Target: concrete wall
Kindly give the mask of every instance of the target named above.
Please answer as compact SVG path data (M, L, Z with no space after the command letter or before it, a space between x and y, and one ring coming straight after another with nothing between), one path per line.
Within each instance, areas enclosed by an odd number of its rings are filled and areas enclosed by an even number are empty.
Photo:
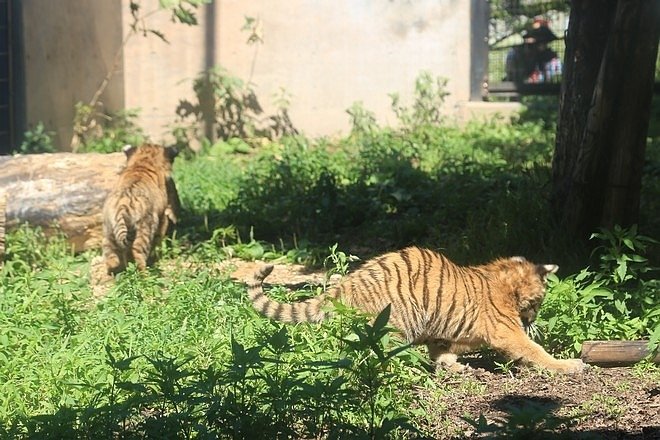
M140 108L140 118L139 122L154 139L158 141L166 134L175 118L175 111L180 99L193 99L192 80L201 72L214 64L214 59L209 59L207 47L212 47L214 43L208 34L215 24L209 21L212 17L212 7L206 6L198 9L199 26L190 26L172 22L168 11L161 11L150 16L146 22L148 27L162 32L167 40L167 43L152 35L146 37L136 36L125 46L123 69L122 75L124 79L123 90L126 108ZM158 0L142 0L142 4L145 12L158 10ZM125 26L132 21L127 0L122 0L124 5L122 13Z
M77 101L88 102L109 70L122 37L120 16L122 5L120 0L22 0L20 4L22 20L22 26L25 112L26 128L31 129L41 120L50 131L55 132L55 142L63 148L71 143L74 108ZM101 99L110 108L123 108L122 75L117 75Z
M135 37L125 47L120 70L113 78L103 101L109 109L141 108L140 123L155 140L163 140L175 116L175 110L180 99L192 99L192 81L202 70L219 63L236 76L252 82L262 105L267 111L272 109L273 97L283 87L292 97L290 116L295 126L310 136L345 134L350 126L347 110L357 100L374 113L382 124L395 124L395 118L390 109L389 93L399 92L406 103L412 94L415 79L423 69L448 78L450 94L444 110L456 115L462 105L471 98L471 25L474 3L486 0L217 0L198 9L199 27L173 23L165 11L149 16L147 26L164 32L170 45L154 37ZM50 129L57 130L60 143L66 146L71 132L70 123L75 102L88 100L111 65L113 57L130 22L129 0L24 0L27 100L28 122L44 121ZM241 30L246 16L258 18L262 32L263 44L247 45L247 32ZM143 11L157 10L158 0L142 0Z
M355 0L318 1L314 0L256 0L248 2L237 0L222 0L220 4L218 50L220 63L239 76L252 79L263 104L269 104L270 98L281 86L293 95L291 119L309 135L326 135L348 130L348 116L345 111L354 101L362 101L365 107L375 112L380 122L394 123L388 93L400 92L404 98L412 93L415 78L423 69L451 79L447 109L451 109L457 101L469 99L469 80L470 2L463 0L419 0L415 1ZM264 43L258 47L245 45L246 34L239 31L246 15L258 18L262 22Z

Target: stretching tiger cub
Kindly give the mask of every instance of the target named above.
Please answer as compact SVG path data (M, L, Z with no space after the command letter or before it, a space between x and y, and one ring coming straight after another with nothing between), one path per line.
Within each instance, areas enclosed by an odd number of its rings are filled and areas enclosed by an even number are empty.
M580 359L559 360L552 357L539 345L528 338L523 327L533 323L545 293L544 282L547 274L557 272L557 265L536 265L520 257L495 260L485 265L466 267L456 265L442 255L426 249L411 247L399 251L388 253L369 261L323 295L292 304L279 303L264 296L263 281L273 270L272 264L262 267L248 284L248 293L255 308L268 317L285 322L320 322L330 315L324 306L329 298L338 299L347 305L372 314L378 313L391 303L390 324L397 328L410 343L427 345L432 363L453 370L460 370L465 367L457 362L457 355L487 345L501 352L512 360L539 366L551 370L572 373L581 371L585 366Z
M171 147L166 148L151 144L144 144L139 147L129 146L123 147L127 158L127 165L120 175L116 188L107 196L103 209L103 252L106 268L109 274L115 274L125 269L127 263L133 260L140 271L145 269L152 250L166 233L170 222L177 223L176 213L179 207L179 199L172 176L172 164L178 153L176 149Z

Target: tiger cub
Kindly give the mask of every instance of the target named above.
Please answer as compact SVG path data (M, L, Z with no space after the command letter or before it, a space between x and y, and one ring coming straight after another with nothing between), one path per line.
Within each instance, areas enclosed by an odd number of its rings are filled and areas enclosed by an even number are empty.
M170 222L175 224L177 220L176 213L179 208L179 199L172 176L172 164L178 152L175 148L149 144L144 144L138 147L126 145L123 150L127 158L126 168L121 172L116 188L111 191L107 197L103 209L103 253L106 269L109 274L115 274L125 269L127 263L133 261L139 270L144 270L148 262L152 250L166 234Z
M322 295L295 303L279 303L265 296L263 290L263 281L271 272L274 266L266 265L259 269L248 284L248 294L255 308L267 317L286 322L319 322L330 316L325 306L328 299L336 299L347 305L371 314L377 314L391 303L390 325L398 329L408 342L416 345L426 344L432 363L457 372L466 367L457 362L457 355L487 345L501 352L510 359L556 371L571 373L580 372L585 366L580 359L557 360L526 335L524 328L534 321L545 294L545 278L559 268L555 265L536 265L520 257L497 259L485 265L465 267L456 265L444 256L433 251L416 247L410 247L402 250L385 254L369 261Z

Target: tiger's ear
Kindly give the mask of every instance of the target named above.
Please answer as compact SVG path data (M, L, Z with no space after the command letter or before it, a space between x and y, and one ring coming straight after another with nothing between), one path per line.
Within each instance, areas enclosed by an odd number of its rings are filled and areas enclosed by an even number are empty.
M129 157L130 158L137 149L138 148L132 145L128 144L126 145L124 145L124 147L122 149L128 160Z
M527 261L525 257L521 256L514 256L509 258L511 259L509 260L519 263L524 263Z
M169 161L173 162L176 157L178 156L179 152L177 147L173 146L167 146L169 147L165 147L165 154Z
M557 272L559 268L559 266L554 264L546 264L540 265L536 265L536 269L537 273L542 277L540 278L546 279L547 276L552 273L553 274Z

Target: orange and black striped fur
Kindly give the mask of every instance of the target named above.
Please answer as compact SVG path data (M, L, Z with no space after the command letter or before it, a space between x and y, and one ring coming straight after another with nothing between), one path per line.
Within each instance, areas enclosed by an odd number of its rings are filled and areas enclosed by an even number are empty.
M390 325L398 329L409 343L427 345L432 363L454 370L465 368L457 360L457 355L487 345L501 352L510 359L552 370L571 373L580 371L585 367L580 359L559 360L552 357L541 346L529 339L523 328L533 322L544 297L546 276L559 268L555 265L536 265L520 257L497 259L485 265L465 267L456 265L444 256L430 250L414 247L410 247L399 251L388 253L369 261L322 295L292 304L280 303L266 297L263 291L263 280L273 271L270 265L261 268L248 285L248 293L255 308L267 317L286 322L319 322L328 317L328 299L338 299L344 304L375 315L391 304Z
M166 234L170 222L177 223L176 214L179 208L179 200L172 176L172 164L177 154L177 150L171 147L165 148L158 145L144 144L138 147L126 146L123 150L127 157L127 165L121 173L116 187L107 196L103 209L103 255L108 273L115 274L125 269L127 263L133 261L141 271L146 267L152 250Z

